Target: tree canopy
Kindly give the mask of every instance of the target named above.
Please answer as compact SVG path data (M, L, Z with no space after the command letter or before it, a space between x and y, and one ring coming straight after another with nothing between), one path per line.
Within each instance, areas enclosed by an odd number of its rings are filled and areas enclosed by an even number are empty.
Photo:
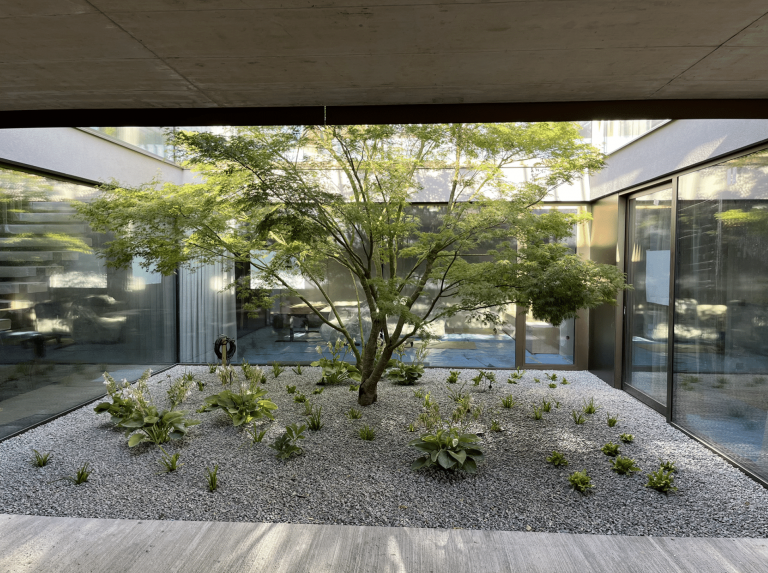
M100 197L77 208L95 230L114 233L102 252L111 266L126 267L137 258L168 276L180 267L224 260L249 266L264 288L252 294L251 307L271 305L272 288L299 299L348 344L362 375L359 403L366 406L376 400L376 387L394 351L407 341L431 335L431 325L461 313L490 322L499 322L498 308L510 304L531 309L535 317L557 324L576 315L578 310L614 301L625 277L614 266L597 264L572 253L563 242L588 214L534 213L548 192L603 167L605 156L579 138L577 123L506 123L488 124L326 126L233 128L229 134L178 132L172 139L187 166L196 171L199 182L185 185L151 182L135 189L109 184ZM344 315L329 292L329 264L347 274L356 291L356 313ZM432 224L425 226L418 202L427 174L440 174L442 184ZM292 277L300 277L320 293L322 305L295 286ZM528 166L528 178L518 181L508 177L508 167Z

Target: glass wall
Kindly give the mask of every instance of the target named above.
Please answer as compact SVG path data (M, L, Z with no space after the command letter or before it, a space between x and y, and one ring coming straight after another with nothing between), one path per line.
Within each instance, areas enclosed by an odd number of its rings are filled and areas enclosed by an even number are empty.
M69 200L86 201L98 192L93 188L6 169L0 169L0 204L3 226L0 232L0 438L102 395L104 390L100 374L106 369L117 378L135 379L148 367L156 368L176 362L176 280L143 270L137 262L129 270L108 269L92 250L109 238L91 231L89 227L77 218Z
M698 436L714 444L757 473L768 479L768 267L768 152L763 151L679 177L674 339L673 421Z

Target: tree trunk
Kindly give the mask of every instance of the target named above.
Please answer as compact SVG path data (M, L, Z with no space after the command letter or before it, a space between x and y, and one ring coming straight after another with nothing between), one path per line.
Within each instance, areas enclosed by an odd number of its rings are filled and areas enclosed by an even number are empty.
M382 355L369 376L363 379L360 385L358 399L358 404L362 406L369 406L377 400L377 385L382 376L393 353L393 348L385 347Z

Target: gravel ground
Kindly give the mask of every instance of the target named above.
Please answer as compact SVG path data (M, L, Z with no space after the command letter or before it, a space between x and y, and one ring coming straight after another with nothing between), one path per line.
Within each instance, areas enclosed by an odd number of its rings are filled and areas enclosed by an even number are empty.
M696 442L666 424L661 415L586 372L563 372L570 384L551 389L542 372L529 371L517 385L504 383L510 372L496 371L497 384L488 392L467 383L475 403L484 405L484 413L471 429L482 434L481 444L487 459L475 476L446 473L434 469L412 472L408 466L419 454L406 444L417 436L406 429L422 410L422 401L414 396L414 389L429 393L447 416L455 406L447 395L478 372L463 369L458 385L446 385L447 369L429 369L416 387L396 387L384 379L379 385L379 402L363 410L362 419L350 420L344 414L356 404L356 394L346 387L327 387L321 395L310 395L319 377L319 368L304 368L301 377L286 369L276 380L267 367L269 398L279 406L276 422L262 425L268 429L263 443L252 444L246 433L233 427L221 411L193 415L203 423L191 429L186 439L164 446L169 453L180 452L183 465L176 473L160 474L158 447L145 443L129 450L125 436L111 427L107 415L96 416L91 405L0 444L0 513L109 518L278 522L512 530L666 536L768 537L768 491ZM279 462L269 446L286 424L304 420L303 409L284 388L289 383L323 407L324 428L317 432L306 431L305 455ZM635 443L621 445L622 454L634 458L643 471L630 477L614 474L599 447L623 433L635 434ZM679 469L676 481L678 492L664 495L645 487L647 473L657 468L659 458L675 460ZM205 396L221 389L206 367L177 367L168 372L175 377L187 370L208 382L204 393L195 388L183 407L193 413ZM587 469L595 487L587 497L571 490L567 477L573 470ZM570 413L592 397L600 408L584 425L574 425ZM94 470L87 484L78 485L58 479L72 474L87 461ZM165 407L166 372L149 379L157 405ZM206 488L206 469L219 464L220 489L212 494ZM544 460L554 448L564 453L571 464L566 469L553 467ZM553 401L553 410L538 421L531 416L534 404L546 397ZM48 466L36 469L31 462L32 449L52 453ZM356 433L365 423L377 430L374 442L361 441ZM518 404L513 409L501 409L501 397L513 394ZM612 429L606 425L607 413L619 415L619 423ZM502 432L489 432L492 418L501 422Z

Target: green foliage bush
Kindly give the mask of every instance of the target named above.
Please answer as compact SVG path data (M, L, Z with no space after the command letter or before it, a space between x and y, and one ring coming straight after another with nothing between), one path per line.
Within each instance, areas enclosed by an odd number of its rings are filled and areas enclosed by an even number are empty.
M613 457L618 455L620 446L611 442L609 442L602 446L601 450L605 455Z
M438 430L435 434L425 434L415 440L411 441L408 445L416 448L426 454L413 462L411 469L414 470L435 465L446 470L459 470L474 474L477 470L477 464L483 461L484 457L482 452L476 444L480 439L474 434L460 434L456 428Z
M546 461L553 464L555 466L567 466L568 462L563 454L557 451L553 450L552 454L546 458Z
M640 471L640 468L635 465L635 461L633 459L619 455L614 459L612 461L612 471L622 475L626 475L635 472Z
M613 427L617 424L618 420L618 416L612 416L609 414L607 418L607 423L608 427Z
M628 444L633 442L635 437L631 434L623 433L619 436L619 439L623 442Z
M298 441L305 439L304 432L308 426L295 424L287 425L284 432L269 446L277 451L276 458L286 460L293 456L297 456L303 454L304 450L298 445Z
M658 470L647 475L648 481L645 486L665 494L671 491L677 491L677 487L674 486L674 476L672 471L665 471L663 468L659 468Z
M447 383L452 384L453 384L457 383L460 375L460 371L457 371L451 370L447 379Z
M248 387L241 385L240 391L236 393L230 390L226 390L206 398L202 411L208 411L219 409L229 416L234 426L239 426L265 417L274 420L273 411L277 410L277 405L263 397L267 394L267 390L254 387Z
M347 383L350 379L359 383L361 379L360 371L354 366L343 361L348 351L348 344L338 339L335 343L327 342L326 346L332 357L327 359L323 354L324 350L321 346L316 346L316 351L321 355L320 359L311 363L313 367L321 366L322 374L318 385L338 385Z
M592 482L585 469L581 471L577 471L571 474L568 479L573 489L584 495L588 493L589 489L595 487Z

